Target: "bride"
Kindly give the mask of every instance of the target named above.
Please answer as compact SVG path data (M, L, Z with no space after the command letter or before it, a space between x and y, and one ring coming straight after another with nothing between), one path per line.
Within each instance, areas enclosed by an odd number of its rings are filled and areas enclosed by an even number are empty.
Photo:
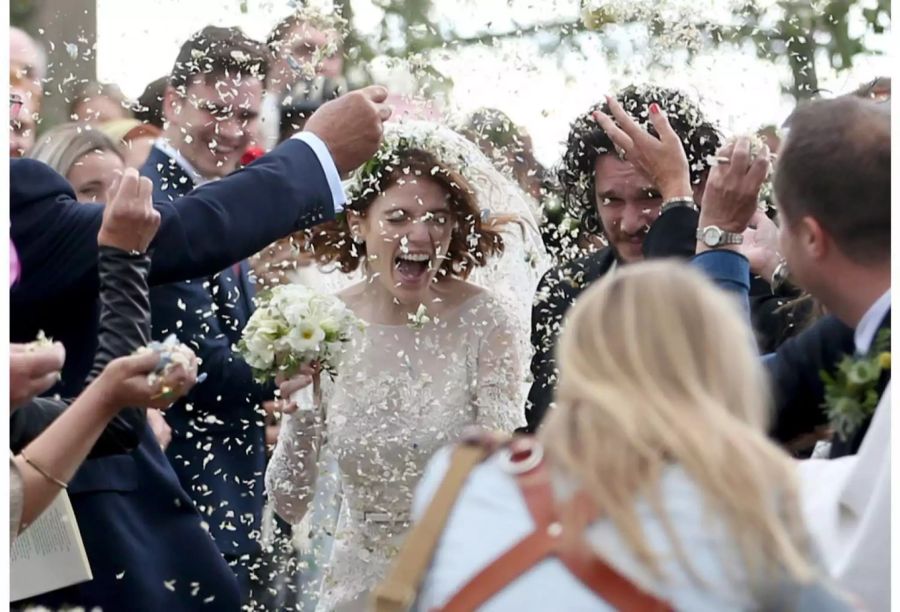
M510 432L523 423L526 355L530 301L547 259L524 195L497 172L473 145L448 128L424 122L386 124L385 143L377 155L360 170L349 187L346 214L311 237L318 261L338 264L345 274L362 267L362 280L337 294L368 326L348 343L338 378L324 381L319 410L302 409L285 417L266 476L267 491L279 515L293 524L303 519L313 496L320 445L325 441L338 463L344 499L317 609L347 611L365 609L368 593L382 576L408 527L411 495L430 456L471 425ZM309 383L300 376L286 386ZM467 279L477 276L490 290Z

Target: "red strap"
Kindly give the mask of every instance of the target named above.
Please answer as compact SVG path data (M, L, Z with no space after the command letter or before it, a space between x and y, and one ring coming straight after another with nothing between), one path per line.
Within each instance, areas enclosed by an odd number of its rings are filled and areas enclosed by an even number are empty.
M643 591L604 561L581 539L575 539L576 548L562 547L563 528L554 504L554 497L546 464L542 461L533 468L518 475L517 481L535 525L535 530L504 553L472 578L441 608L442 612L466 612L475 610L519 577L550 555L556 555L570 572L602 599L619 610L639 612L667 612L672 609L668 604ZM563 507L565 512L574 514L574 523L581 531L596 518L597 514L588 496L581 492Z

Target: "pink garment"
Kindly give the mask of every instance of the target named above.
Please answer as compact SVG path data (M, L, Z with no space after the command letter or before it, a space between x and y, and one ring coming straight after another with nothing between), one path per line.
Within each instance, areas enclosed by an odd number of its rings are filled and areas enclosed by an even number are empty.
M20 272L20 265L15 247L12 241L9 241L10 255L10 279L9 283L11 287L18 279Z

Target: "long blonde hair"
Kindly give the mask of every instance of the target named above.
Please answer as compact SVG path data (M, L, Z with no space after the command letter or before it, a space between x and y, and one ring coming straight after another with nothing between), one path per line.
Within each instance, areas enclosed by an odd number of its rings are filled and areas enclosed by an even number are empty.
M639 560L658 578L664 578L635 511L639 497L647 500L660 519L687 574L697 578L662 506L660 488L664 469L678 464L703 493L706 510L725 520L753 591L763 587L775 572L786 572L801 581L813 576L808 560L808 544L789 458L765 437L770 402L768 387L750 329L734 300L692 269L675 263L656 262L632 265L608 276L580 296L567 318L557 354L560 373L556 405L538 434L554 467L577 479L596 503L602 516L609 517Z

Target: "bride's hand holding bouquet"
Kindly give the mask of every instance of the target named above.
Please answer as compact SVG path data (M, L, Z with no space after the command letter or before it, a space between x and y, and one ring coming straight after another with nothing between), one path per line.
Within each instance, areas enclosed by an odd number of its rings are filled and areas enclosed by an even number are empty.
M259 380L275 380L281 387L282 397L290 402L283 411L316 410L320 407L320 375L323 370L333 377L338 374L343 351L343 345L351 339L354 330L364 329L364 323L336 296L317 292L303 285L281 285L259 296L258 306L245 327L238 349ZM312 402L302 400L302 395L312 382L313 388Z

